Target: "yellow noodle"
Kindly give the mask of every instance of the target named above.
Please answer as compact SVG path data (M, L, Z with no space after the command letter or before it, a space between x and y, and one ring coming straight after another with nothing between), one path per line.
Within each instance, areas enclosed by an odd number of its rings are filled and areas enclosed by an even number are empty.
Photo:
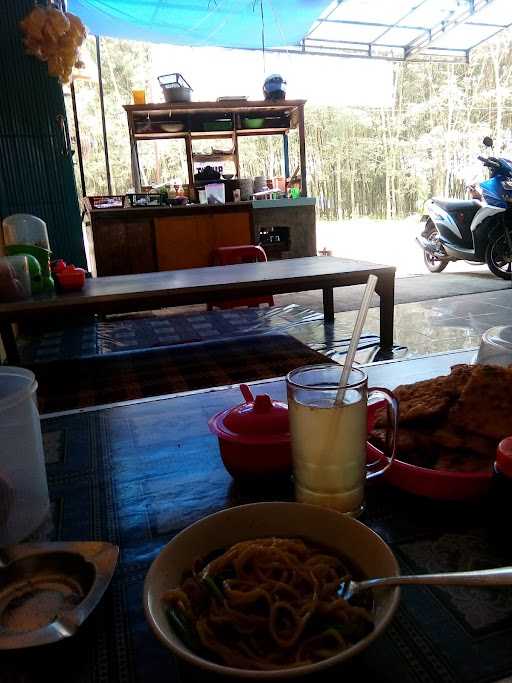
M204 651L228 666L247 669L268 670L299 666L329 657L347 648L362 635L351 635L371 630L372 617L366 609L351 605L337 596L336 591L348 572L340 558L299 539L266 538L238 543L200 569L200 563L195 563L191 577L185 579L179 589L169 591L163 596L165 601L182 609L191 620ZM223 595L209 592L208 581L214 581Z

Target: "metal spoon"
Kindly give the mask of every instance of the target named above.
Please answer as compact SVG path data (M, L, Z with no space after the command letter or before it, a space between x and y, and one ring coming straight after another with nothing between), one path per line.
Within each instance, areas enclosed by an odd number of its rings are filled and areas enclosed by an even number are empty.
M358 581L351 580L342 582L337 592L338 596L348 601L354 596L364 590L378 588L402 585L442 585L465 586L476 586L483 587L512 585L512 567L502 567L488 570L460 572L396 576Z

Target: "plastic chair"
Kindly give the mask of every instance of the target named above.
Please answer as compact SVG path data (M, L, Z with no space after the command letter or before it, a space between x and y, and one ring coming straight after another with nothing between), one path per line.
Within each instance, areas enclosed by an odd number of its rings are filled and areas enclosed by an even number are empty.
M212 255L213 265L221 266L255 262L267 262L267 255L262 247L255 245L240 245L242 246L219 247L213 250ZM245 299L230 299L207 305L207 310L211 310L215 307L222 309L226 309L245 306L250 307L257 307L261 304L267 303L270 307L274 305L274 301L273 296L264 296L262 297L253 297Z

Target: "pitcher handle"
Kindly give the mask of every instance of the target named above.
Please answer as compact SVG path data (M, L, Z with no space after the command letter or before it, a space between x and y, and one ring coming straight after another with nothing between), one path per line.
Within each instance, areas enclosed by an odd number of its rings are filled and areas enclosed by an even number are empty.
M380 394L388 407L388 413L392 417L387 423L387 432L385 441L386 449L389 453L383 452L387 462L382 466L382 459L366 464L366 478L370 479L385 472L391 465L395 457L399 415L399 405L394 393L384 388L376 387L368 390L368 399Z

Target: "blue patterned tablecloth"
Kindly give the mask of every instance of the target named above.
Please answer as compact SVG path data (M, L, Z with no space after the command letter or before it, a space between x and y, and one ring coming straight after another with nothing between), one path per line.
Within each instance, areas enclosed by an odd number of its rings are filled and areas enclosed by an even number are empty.
M218 391L42 420L52 504L51 538L58 540L106 540L121 546L120 562L113 581L100 606L75 637L54 646L25 652L3 654L0 658L0 683L31 683L49 681L56 683L172 683L203 680L203 674L177 665L168 651L156 640L145 623L142 606L143 579L151 562L168 539L188 524L226 506L258 500L287 498L288 490L242 490L233 483L221 464L216 439L207 432L207 418L237 400L237 390ZM484 683L512 675L512 589L448 589L404 588L399 612L385 633L369 650L343 668L321 676L321 681L372 681L414 683ZM512 564L510 533L502 533L490 523L484 508L443 505L408 497L380 483L370 489L365 521L392 545L404 572L455 570ZM270 393L282 399L283 385L275 382Z

